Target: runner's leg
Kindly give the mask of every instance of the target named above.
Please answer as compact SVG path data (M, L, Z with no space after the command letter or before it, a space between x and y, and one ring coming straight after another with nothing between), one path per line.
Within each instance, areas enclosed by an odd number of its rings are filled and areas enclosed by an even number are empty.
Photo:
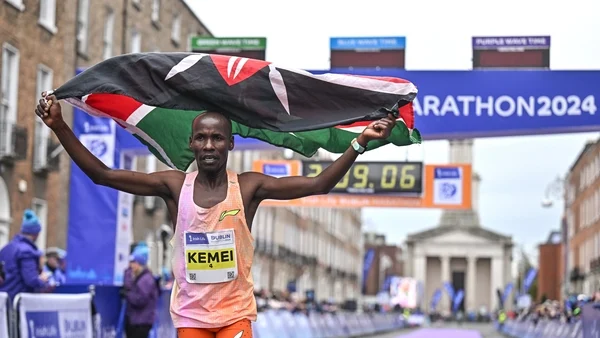
M251 321L246 319L245 320L241 320L229 326L225 327L218 331L216 338L253 338Z

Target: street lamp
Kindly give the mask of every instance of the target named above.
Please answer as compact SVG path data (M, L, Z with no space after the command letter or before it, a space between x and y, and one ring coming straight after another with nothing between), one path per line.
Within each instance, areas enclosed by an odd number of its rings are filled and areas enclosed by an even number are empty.
M543 208L549 208L553 206L554 199L562 199L564 195L565 185L565 180L558 176L546 187L544 198L541 203Z

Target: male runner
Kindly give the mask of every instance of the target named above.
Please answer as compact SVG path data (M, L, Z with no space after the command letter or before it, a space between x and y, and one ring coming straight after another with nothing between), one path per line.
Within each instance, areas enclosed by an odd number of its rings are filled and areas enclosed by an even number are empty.
M257 316L251 271L254 250L251 232L252 221L259 204L266 199L286 200L327 193L340 181L371 140L387 138L396 122L392 115L372 123L350 144L344 154L316 177L300 176L277 178L255 172L237 174L226 169L228 154L234 147L231 121L221 113L209 112L200 115L192 122L189 146L195 157L198 170L187 174L176 169L146 174L140 172L110 169L85 148L62 118L61 107L53 95L47 96L43 93L35 112L56 135L71 158L94 183L137 195L161 197L165 201L175 229L171 243L173 247L173 271L175 280L172 290L170 312L180 338L252 338L251 321L255 321Z

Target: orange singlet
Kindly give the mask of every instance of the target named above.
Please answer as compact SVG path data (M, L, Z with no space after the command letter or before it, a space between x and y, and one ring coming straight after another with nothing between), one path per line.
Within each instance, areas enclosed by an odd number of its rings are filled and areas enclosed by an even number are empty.
M197 206L193 201L194 182L198 172L187 173L180 195L177 225L171 243L173 250L173 271L175 279L172 290L170 310L174 325L180 338L252 338L251 322L256 320L257 314L256 304L253 292L253 281L251 271L254 252L252 235L247 225L237 174L228 170L228 187L226 199L213 207L208 209Z

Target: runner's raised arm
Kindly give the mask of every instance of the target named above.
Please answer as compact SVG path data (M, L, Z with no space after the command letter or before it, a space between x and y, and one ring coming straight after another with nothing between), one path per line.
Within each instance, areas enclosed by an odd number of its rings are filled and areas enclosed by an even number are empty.
M276 199L281 200L294 199L313 195L328 194L343 177L351 167L359 154L365 150L369 141L379 139L386 139L390 134L395 124L395 118L390 114L388 117L373 122L354 140L357 144L349 145L349 148L335 161L318 175L314 177L297 176L277 178L259 173L245 173L241 175L252 175L252 179L257 182L256 191L254 195L256 199L262 200L267 199ZM357 146L358 150L353 147Z
M88 150L79 140L75 135L70 127L64 121L62 115L62 109L55 96L51 95L41 100L36 108L36 113L49 128L54 132L66 151L83 172L96 184L110 187L118 190L137 195L148 196L159 196L165 198L172 198L172 191L169 187L169 181L178 181L180 185L184 177L183 173L176 171L166 171L147 174L145 173L126 170L115 170L108 167Z

